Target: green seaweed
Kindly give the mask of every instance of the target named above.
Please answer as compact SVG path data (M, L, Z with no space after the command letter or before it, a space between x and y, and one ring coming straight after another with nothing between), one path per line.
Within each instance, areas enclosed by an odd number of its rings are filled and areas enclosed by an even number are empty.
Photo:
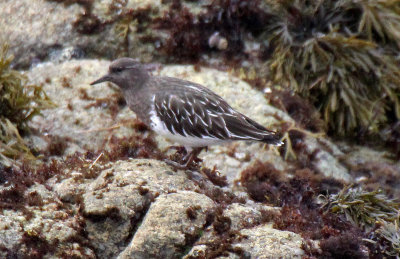
M8 119L4 118L0 118L0 133L1 131L0 140L0 164L3 164L7 166L11 166L11 162L10 158L12 159L16 159L22 156L28 159L33 159L33 156L30 150L26 145L24 140L21 137L15 125L11 123Z
M41 110L53 107L54 106L43 90L41 86L28 84L27 77L17 71L10 68L13 58L7 55L8 47L5 43L0 50L0 138L0 162L9 165L11 161L7 158L16 159L20 157L28 158L32 158L33 156L30 150L26 145L23 139L20 135L28 133L29 129L27 124L34 116L39 115Z
M359 187L354 189L348 186L341 190L338 194L333 194L325 196L321 195L320 197L323 202L322 208L326 209L333 213L344 214L347 220L356 226L362 229L367 233L369 233L368 237L365 241L375 244L379 249L372 252L380 254L384 253L389 256L393 256L397 259L400 254L400 231L399 227L400 213L400 204L398 200L391 199L384 194L381 190L377 190L369 192Z
M396 221L392 223L388 222L383 222L381 227L380 228L376 230L376 232L380 238L385 242L383 243L389 243L388 248L385 249L385 253L389 256L393 256L393 257L397 256L397 259L400 255L400 233L399 222L397 219Z
M391 41L397 45L400 38L400 1L396 0L369 0L355 1L351 1L356 5L355 8L360 8L363 10L361 18L358 27L358 32L364 34L368 39L372 41L376 39L380 39L383 42Z
M326 196L320 196L324 201L323 207L328 208L331 212L344 214L351 223L367 231L367 232L375 228L377 222L394 222L399 220L399 215L400 203L393 199L388 198L381 190L377 190L369 192L362 189L359 187L354 189L347 185L342 191L337 194L333 194Z
M354 0L340 1L322 0L311 3L309 1L294 0L284 1L274 11L282 14L275 16L265 36L269 38L273 49L272 56L267 62L274 82L285 86L311 101L319 110L331 130L338 135L353 134L362 129L372 133L378 132L381 125L400 118L400 72L398 68L399 63L392 54L397 51L396 47L383 44L385 40L400 43L400 11L398 7L398 1L359 1ZM388 2L397 7L392 9Z

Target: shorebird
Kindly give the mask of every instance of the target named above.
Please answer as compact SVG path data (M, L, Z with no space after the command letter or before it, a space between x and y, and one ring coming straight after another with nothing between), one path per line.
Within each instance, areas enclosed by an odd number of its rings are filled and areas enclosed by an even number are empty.
M187 152L180 163L167 160L168 163L183 169L188 167L198 155L202 149L211 145L240 140L249 141L259 141L273 145L281 145L282 143L279 136L275 132L268 129L241 113L232 108L224 99L206 87L199 84L178 78L155 76L149 74L144 65L130 58L120 58L110 64L108 74L91 83L92 85L104 82L111 82L119 86L130 109L136 113L137 117L153 131L185 147Z

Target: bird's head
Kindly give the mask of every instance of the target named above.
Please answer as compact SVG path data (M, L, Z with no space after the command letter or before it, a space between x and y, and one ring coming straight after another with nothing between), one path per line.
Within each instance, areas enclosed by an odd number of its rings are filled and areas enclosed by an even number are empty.
M103 82L111 82L117 85L124 90L134 87L140 87L143 83L149 76L149 74L142 64L131 58L121 58L112 62L109 67L109 72L105 75L97 80L90 84L93 85Z

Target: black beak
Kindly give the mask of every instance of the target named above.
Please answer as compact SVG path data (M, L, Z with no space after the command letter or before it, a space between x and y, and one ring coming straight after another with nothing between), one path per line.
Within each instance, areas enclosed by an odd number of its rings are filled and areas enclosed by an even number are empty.
M91 83L90 84L90 85L94 85L99 83L106 82L111 80L111 77L108 75L106 75L102 77L95 81Z

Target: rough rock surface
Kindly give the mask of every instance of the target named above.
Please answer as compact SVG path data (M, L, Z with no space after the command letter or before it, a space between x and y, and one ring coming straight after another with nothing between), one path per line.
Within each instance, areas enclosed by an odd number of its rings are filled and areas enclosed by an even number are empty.
M267 206L261 206L257 204L245 204L247 205L237 203L233 203L227 207L224 211L223 216L230 218L231 222L230 229L235 230L239 230L247 228L250 226L259 225L262 223L262 214L268 212L272 213L276 213L278 216L280 212L280 208L271 207Z
M94 81L96 77L106 73L109 63L104 61L97 62L81 60L83 61L71 61L56 65L52 63L47 63L36 67L30 70L27 74L32 83L42 85L48 95L56 105L56 108L43 111L43 116L39 116L35 117L30 126L50 138L54 136L69 139L64 155L91 150L98 150L102 148L107 148L107 141L111 135L108 128L117 127L111 131L113 135L119 137L136 135L135 131L130 127L129 120L133 121L135 115L126 108L115 114L114 110L119 111L118 101L119 97L118 92L112 89L106 84L91 86L90 82ZM37 138L33 138L34 146L39 147L46 148L49 141L44 141Z
M23 227L19 224L18 219L23 217L22 213L16 213L4 211L0 216L0 242L2 245L2 249L6 249L10 251L17 251L20 249L20 245L23 237ZM8 254L2 251L0 253L1 257L5 258Z
M61 48L74 46L73 42L78 40L78 34L74 32L72 25L78 15L84 11L82 7L76 4L66 6L53 2L42 0L24 0L18 1L8 0L0 1L0 19L2 23L0 35L0 42L8 42L10 45L10 51L15 57L15 63L25 66L29 65L37 59L39 60L43 57L46 57L50 52ZM79 41L85 41L80 36Z
M242 249L250 254L251 258L301 258L304 254L302 247L303 240L300 235L287 231L282 231L274 229L268 225L264 225L249 229L244 229L240 232L243 236L239 244L234 245L234 246Z
M184 253L187 248L200 236L207 221L207 216L212 210L214 206L214 202L205 195L188 191L181 191L174 193L161 195L151 206L142 223L136 232L131 242L118 258L175 258ZM196 214L190 217L186 211L190 208L195 208Z
M123 32L125 24L123 20L117 18L119 14L145 8L151 6L155 16L169 5L161 5L161 0L148 0L144 1L132 0L121 2L108 0L84 1L76 1L76 3L67 3L75 1L64 1L67 4L57 3L63 1L40 0L2 0L0 4L0 20L2 24L0 31L0 43L7 42L10 46L10 53L15 56L14 62L17 67L26 67L49 60L62 61L69 57L79 58L83 56L98 57L107 57L111 59L121 55L141 56L145 60L150 58L150 54L154 52L155 48L154 44L138 41L141 35L152 35L154 31L137 32L133 20L130 24L130 33L125 37ZM85 8L85 4L89 7L91 2L90 15Z
M87 247L82 236L83 222L83 218L65 205L58 199L54 192L50 191L44 185L36 184L26 190L25 195L30 204L19 211L9 210L3 210L0 216L0 258L9 258L10 253L4 253L4 250L12 251L17 258L25 258L27 254L37 253L37 255L49 253L56 257L76 257L95 258L95 253L91 248ZM0 192L4 190L0 186Z
M196 186L190 181L185 173L181 171L172 172L171 168L162 162L143 159L135 159L126 161L119 161L113 164L112 168L104 170L96 179L87 186L85 194L83 195L84 213L87 215L103 215L111 211L118 214L121 218L125 219L133 217L137 210L143 210L151 201L155 197L162 193L175 192L178 190L195 190Z
M189 180L184 172L180 171L174 172L164 163L158 161L141 159L134 160L115 162L111 168L104 170L97 178L97 179L86 186L86 190L83 196L84 215L88 218L86 230L89 238L96 249L98 255L102 255L101 258L108 258L117 255L126 244L136 225L146 213L149 206L158 195L162 194L166 194L180 190L196 190L195 185ZM171 208L176 208L172 204Z

